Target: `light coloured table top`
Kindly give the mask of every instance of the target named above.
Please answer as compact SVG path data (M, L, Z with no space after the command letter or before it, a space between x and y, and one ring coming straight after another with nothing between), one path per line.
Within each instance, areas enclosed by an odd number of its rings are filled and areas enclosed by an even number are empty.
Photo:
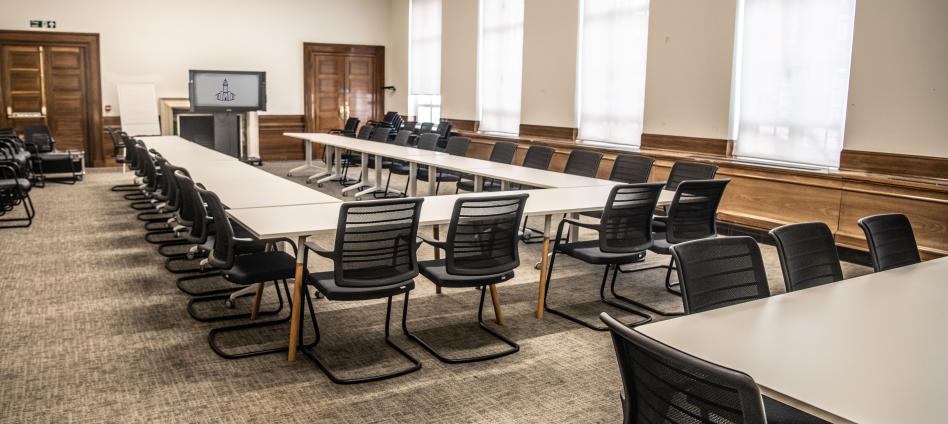
M136 137L144 142L147 148L156 150L174 163L180 163L186 161L193 163L201 162L220 161L239 161L235 157L210 149L177 136L149 136L147 137Z
M458 171L490 178L494 178L520 184L544 188L555 188L601 186L612 186L618 183L608 180L578 176L552 171L529 168L517 165L497 163L479 159L456 156L441 152L432 152L410 147L401 146L322 133L284 133L284 135L326 145L402 160L449 170Z
M751 375L766 395L832 421L849 421L863 423L948 423L948 310L944 307L948 296L948 257L915 265L863 276L840 282L638 327L639 331L664 343L695 356Z
M486 197L522 193L529 194L524 213L528 216L574 213L601 210L607 201L611 187L602 186L598 187L530 190L514 192L493 192L457 194L425 197L421 210L420 225L430 225L445 224L449 222L457 199L467 197ZM296 237L335 232L341 204L337 203L238 210L228 211L229 215L259 238ZM658 204L667 204L671 202L675 192L663 191Z

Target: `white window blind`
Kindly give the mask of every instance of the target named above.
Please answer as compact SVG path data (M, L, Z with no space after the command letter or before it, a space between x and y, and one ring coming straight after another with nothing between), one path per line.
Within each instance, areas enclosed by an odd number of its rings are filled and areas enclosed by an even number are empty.
M410 91L410 95L440 95L441 78L442 0L411 0L410 7Z
M518 134L520 122L524 4L523 0L480 0L480 20L478 90L480 117L479 129L483 131Z
M649 0L584 0L582 7L579 62L579 138L584 140L640 146L643 123L648 31Z
M739 6L735 61L732 136L736 138L735 154L739 156L831 167L837 167L842 147L848 94L855 6L855 0L741 0Z

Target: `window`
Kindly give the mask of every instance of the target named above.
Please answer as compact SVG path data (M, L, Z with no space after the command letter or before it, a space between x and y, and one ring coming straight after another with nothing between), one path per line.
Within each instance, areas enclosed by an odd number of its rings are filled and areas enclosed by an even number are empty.
M524 4L523 0L480 0L480 29L478 51L478 95L480 131L518 134L520 122Z
M641 138L643 124L649 9L649 0L583 0L581 8L580 48L578 62L578 91L579 139L584 140L639 146Z
M739 156L837 168L842 147L848 94L855 5L855 0L740 0L738 11L732 109L732 136L735 140L735 154Z
M429 122L438 123L440 119L441 51L441 0L411 0L410 5L409 65L410 69L409 109L417 122Z

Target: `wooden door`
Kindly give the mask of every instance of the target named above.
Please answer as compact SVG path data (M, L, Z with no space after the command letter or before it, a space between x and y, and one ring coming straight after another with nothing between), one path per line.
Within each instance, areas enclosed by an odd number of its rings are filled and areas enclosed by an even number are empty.
M384 46L368 46L304 43L304 87L306 132L323 132L336 128L342 128L347 118L352 116L360 118L361 122L381 119L384 113Z
M25 124L46 124L56 140L56 149L63 150L85 151L87 166L101 166L106 164L105 151L111 151L111 140L103 140L98 34L90 34L0 30L0 120L0 127L14 127L21 131ZM103 141L110 145L107 150L103 145Z

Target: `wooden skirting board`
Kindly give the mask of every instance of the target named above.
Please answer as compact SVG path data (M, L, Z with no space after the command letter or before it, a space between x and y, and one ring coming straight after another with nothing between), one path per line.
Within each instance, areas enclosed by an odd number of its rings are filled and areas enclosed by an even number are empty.
M304 155L304 144L302 140L283 136L284 132L303 132L305 128L304 115L258 115L259 137L259 152L262 160L302 160ZM321 149L314 149L314 156L320 157Z

